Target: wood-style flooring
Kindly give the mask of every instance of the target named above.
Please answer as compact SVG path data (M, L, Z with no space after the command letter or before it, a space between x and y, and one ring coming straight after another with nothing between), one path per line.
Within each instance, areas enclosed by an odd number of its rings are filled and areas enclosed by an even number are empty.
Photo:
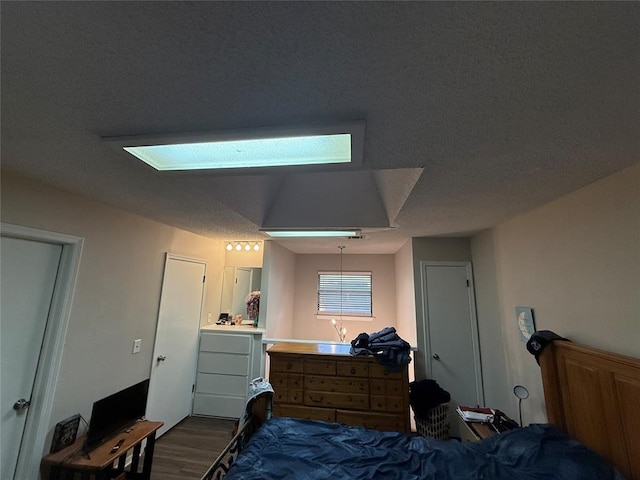
M229 441L234 424L234 420L197 417L188 417L158 439L155 446L151 476L151 480L199 480Z

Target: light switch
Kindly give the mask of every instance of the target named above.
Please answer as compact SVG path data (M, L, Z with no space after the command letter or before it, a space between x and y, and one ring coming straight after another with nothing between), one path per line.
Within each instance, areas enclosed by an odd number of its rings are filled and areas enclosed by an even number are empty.
M135 354L140 352L141 348L141 339L135 339L133 343L133 349L132 353Z

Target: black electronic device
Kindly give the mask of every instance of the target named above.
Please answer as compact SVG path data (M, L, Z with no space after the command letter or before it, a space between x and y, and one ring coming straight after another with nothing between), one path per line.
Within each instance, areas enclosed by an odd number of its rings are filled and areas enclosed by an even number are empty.
M149 378L143 381L122 390L100 400L94 402L86 439L83 446L85 450L90 450L134 423L145 415L149 384Z
M493 421L491 425L496 432L500 433L511 430L520 426L517 422L513 420L508 417L502 412L496 409Z

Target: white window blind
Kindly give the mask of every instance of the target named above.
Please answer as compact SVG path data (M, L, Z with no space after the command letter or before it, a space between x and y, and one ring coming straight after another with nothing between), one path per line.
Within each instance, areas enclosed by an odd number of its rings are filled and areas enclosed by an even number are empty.
M318 315L372 316L372 277L371 272L345 272L341 273L331 272L318 272L318 307L317 311Z

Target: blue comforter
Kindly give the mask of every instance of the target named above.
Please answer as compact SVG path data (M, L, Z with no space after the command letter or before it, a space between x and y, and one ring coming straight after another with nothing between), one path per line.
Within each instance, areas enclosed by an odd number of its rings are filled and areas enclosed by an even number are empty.
M391 432L383 432L331 423L285 418L273 418L266 423L251 439L226 476L226 480L289 479L303 480L410 479L493 479L559 479L602 480L623 478L611 466L598 456L550 425L533 425L501 434L477 443L437 440Z

